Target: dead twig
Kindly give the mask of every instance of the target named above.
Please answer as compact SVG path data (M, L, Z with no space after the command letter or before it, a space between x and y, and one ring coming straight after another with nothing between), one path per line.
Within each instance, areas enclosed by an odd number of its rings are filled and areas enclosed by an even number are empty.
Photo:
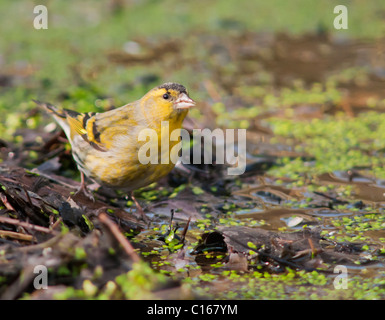
M34 236L17 232L4 230L0 230L0 238L6 237L15 239L20 240L33 242L37 240L36 239Z
M182 232L181 237L181 241L184 245L185 239L189 225L191 220L191 216L190 216Z
M35 173L53 182L63 186L74 190L78 189L79 183L75 181L71 184L65 182L57 178L52 175L47 174L39 170L36 169L38 168L35 168L30 171L33 173Z
M56 234L59 232L55 230L54 230L44 227L32 224L15 219L2 216L0 216L0 223L5 223L13 225L20 226L24 228L50 234Z
M13 207L9 202L6 195L2 193L0 193L0 199L4 205L8 210L16 212L16 211Z
M140 262L141 260L138 254L135 250L131 244L122 233L117 225L104 213L100 213L98 217L99 221L106 225L119 243L120 243L125 251L129 257L131 257L134 262Z
M59 218L51 225L50 229L52 230L56 229L58 225L62 222L62 218L61 217Z
M21 293L27 288L29 284L31 284L36 274L34 274L34 266L30 265L27 265L22 271L19 276L7 289L0 297L0 300L13 300L20 296Z
M36 250L41 250L45 248L51 247L55 245L60 241L62 240L64 236L62 233L59 233L55 235L55 236L44 242L27 246L25 246L18 248L19 251L24 252L28 252Z

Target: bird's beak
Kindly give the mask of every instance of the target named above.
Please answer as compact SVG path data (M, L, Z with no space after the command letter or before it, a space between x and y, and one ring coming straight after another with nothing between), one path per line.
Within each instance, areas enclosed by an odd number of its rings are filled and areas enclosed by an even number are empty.
M181 93L175 103L175 108L178 109L188 109L191 107L195 106L195 101L188 97L189 96L185 93Z

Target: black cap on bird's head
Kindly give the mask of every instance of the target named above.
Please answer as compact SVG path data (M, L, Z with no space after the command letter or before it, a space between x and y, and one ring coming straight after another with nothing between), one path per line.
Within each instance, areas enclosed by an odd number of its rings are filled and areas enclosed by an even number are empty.
M179 110L184 109L188 109L191 107L195 106L195 101L191 99L188 95L187 89L182 85L177 83L168 82L161 85L156 88L159 89L165 89L166 93L163 95L164 99L168 99L169 97L169 92L173 92L177 93L177 97L174 101L174 108Z
M167 82L169 83L165 83L157 87L160 89L165 88L163 89L169 90L173 90L177 91L181 93L186 93L187 95L187 91L186 88L182 85L177 83Z

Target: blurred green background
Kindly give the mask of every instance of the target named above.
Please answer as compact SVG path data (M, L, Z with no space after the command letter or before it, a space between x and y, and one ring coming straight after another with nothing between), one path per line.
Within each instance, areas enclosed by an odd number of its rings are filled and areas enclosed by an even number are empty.
M324 110L330 105L339 107L348 87L350 100L345 105L360 101L358 108L374 108L385 106L385 97L381 95L381 87L384 76L384 46L381 42L385 31L385 3L381 1L315 1L311 0L235 1L196 1L156 0L138 1L120 0L98 1L0 1L0 137L8 141L21 128L36 129L41 123L40 115L31 99L37 99L80 111L102 111L138 99L152 87L168 81L180 82L189 88L192 97L200 103L189 114L204 125L215 122L217 126L254 129L250 120L267 112L292 120L294 115L304 114L308 105ZM348 7L348 30L336 30L333 25L335 5L344 4ZM35 30L33 22L37 15L33 12L35 5L44 4L48 10L48 29ZM268 125L281 135L293 135L287 124L280 119ZM336 169L342 166L336 166L320 170ZM337 154L332 145L330 154ZM363 122L358 119L354 125L359 125ZM299 138L304 137L307 133L300 133ZM373 74L378 78L372 83Z
M16 125L13 117L7 120L7 116L16 111L24 111L34 106L29 100L38 98L56 103L63 100L64 105L69 106L76 102L80 110L90 108L98 98L113 97L116 105L137 99L151 87L166 81L180 82L193 89L193 96L197 99L206 99L206 94L198 84L209 77L211 53L202 42L202 35L226 37L247 32L270 34L283 32L294 35L310 33L328 33L342 39L349 37L376 39L384 35L385 2L381 1L323 1L305 0L241 1L237 0L217 1L179 1L175 0L157 1L153 0L141 1L29 1L0 1L0 74L1 78L0 95L1 124L8 123L2 130L11 133ZM152 44L153 57L144 63L113 63L110 55L118 52L127 53L133 52L146 55ZM338 4L347 4L349 12L349 30L337 30L333 29L334 7ZM164 41L171 41L178 40L178 52L171 62L156 56L157 47ZM34 15L33 10L38 3L48 7L48 30L36 30L33 26ZM204 69L198 70L188 63L189 59L199 59L204 65ZM180 57L181 64L175 62Z

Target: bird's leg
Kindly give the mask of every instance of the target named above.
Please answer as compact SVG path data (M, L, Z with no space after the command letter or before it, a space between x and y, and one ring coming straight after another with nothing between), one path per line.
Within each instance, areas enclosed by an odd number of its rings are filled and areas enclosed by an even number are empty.
M149 219L145 214L143 209L139 203L134 196L133 191L131 191L130 190L129 195L135 204L136 206L137 211L140 215L144 222L149 222Z
M94 202L95 202L95 199L93 195L87 188L85 181L85 176L83 172L81 171L80 170L81 176L81 185L80 187L74 195L75 196L79 194L79 193L83 193L84 195L85 196Z

